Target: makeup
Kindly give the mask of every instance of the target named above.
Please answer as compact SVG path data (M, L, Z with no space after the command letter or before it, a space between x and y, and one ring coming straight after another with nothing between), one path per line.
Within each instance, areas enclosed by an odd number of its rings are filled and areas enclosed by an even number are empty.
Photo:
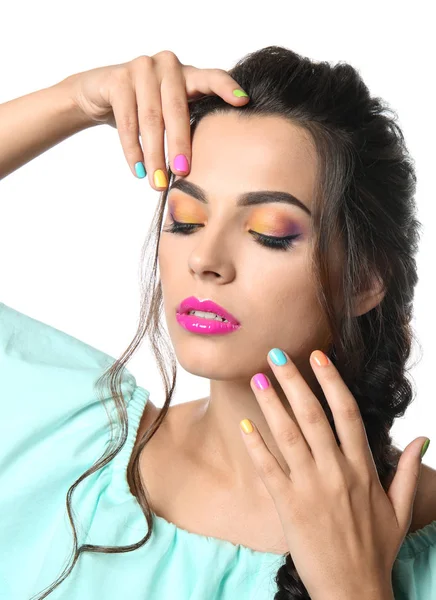
M297 218L293 218L287 211L280 207L275 208L269 207L258 207L253 210L247 218L246 223L246 230L255 233L269 237L283 238L300 237L306 228ZM197 206L184 199L175 203L173 198L169 205L168 210L171 220L185 225L202 227L206 218L204 212L200 210Z
M240 328L241 326L238 320L229 312L223 307L209 299L200 300L194 296L190 296L181 302L176 310L176 321L183 327L189 331L201 334L212 335L230 333ZM195 312L199 314L188 314Z
M176 320L182 327L191 332L199 334L208 335L227 334L238 330L240 327L228 322L217 321L212 319L203 318L199 316L195 315L182 314L176 313Z

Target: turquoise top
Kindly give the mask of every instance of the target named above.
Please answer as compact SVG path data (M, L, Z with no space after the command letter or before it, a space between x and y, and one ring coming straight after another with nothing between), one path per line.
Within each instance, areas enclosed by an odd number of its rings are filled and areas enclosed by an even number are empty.
M105 408L98 397L93 383L115 359L69 335L0 303L0 598L6 600L29 600L55 581L70 562L73 545L73 535L66 508L66 495L71 485L102 456L110 439L110 424ZM284 559L284 555L261 552L220 539L196 534L182 529L155 514L151 539L138 550L113 554L83 551L69 576L47 597L53 600L118 600L122 598L138 600L272 600L277 590L274 578ZM125 368L122 383L129 423L127 440L119 453L104 467L82 480L72 494L73 515L78 535L78 545L85 543L113 546L135 544L147 534L147 522L138 502L129 489L126 472L142 414L150 393L136 384L135 378ZM436 597L436 525L435 521L405 538L394 565L392 581L396 600L428 600ZM118 420L114 401L106 389L104 402L115 424Z

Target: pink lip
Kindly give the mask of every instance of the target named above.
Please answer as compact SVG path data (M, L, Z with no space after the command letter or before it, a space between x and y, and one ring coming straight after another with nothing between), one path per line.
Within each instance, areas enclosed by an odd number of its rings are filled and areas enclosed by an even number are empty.
M182 315L187 313L192 310L196 310L215 313L224 318L231 324L234 326L240 326L239 321L230 313L222 307L211 300L207 299L201 301L195 297L191 296L183 300L177 308L177 313ZM220 326L220 322L216 321L211 321L212 324L216 323ZM201 319L201 317L197 317L197 319Z

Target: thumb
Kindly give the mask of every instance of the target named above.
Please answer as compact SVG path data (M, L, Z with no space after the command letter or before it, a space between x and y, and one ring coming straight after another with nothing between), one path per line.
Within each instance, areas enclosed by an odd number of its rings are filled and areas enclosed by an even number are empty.
M413 507L421 473L422 466L421 461L421 450L424 443L428 438L420 437L409 444L403 452L399 460L395 476L388 490L387 495L393 506L399 524L406 532L410 524L413 513Z

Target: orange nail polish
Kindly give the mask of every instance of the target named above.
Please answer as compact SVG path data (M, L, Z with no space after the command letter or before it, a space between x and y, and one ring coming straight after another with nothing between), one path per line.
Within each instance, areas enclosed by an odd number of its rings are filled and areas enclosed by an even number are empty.
M317 350L315 351L314 351L312 355L313 359L319 367L320 366L326 366L330 364L330 360L328 358L322 351Z

